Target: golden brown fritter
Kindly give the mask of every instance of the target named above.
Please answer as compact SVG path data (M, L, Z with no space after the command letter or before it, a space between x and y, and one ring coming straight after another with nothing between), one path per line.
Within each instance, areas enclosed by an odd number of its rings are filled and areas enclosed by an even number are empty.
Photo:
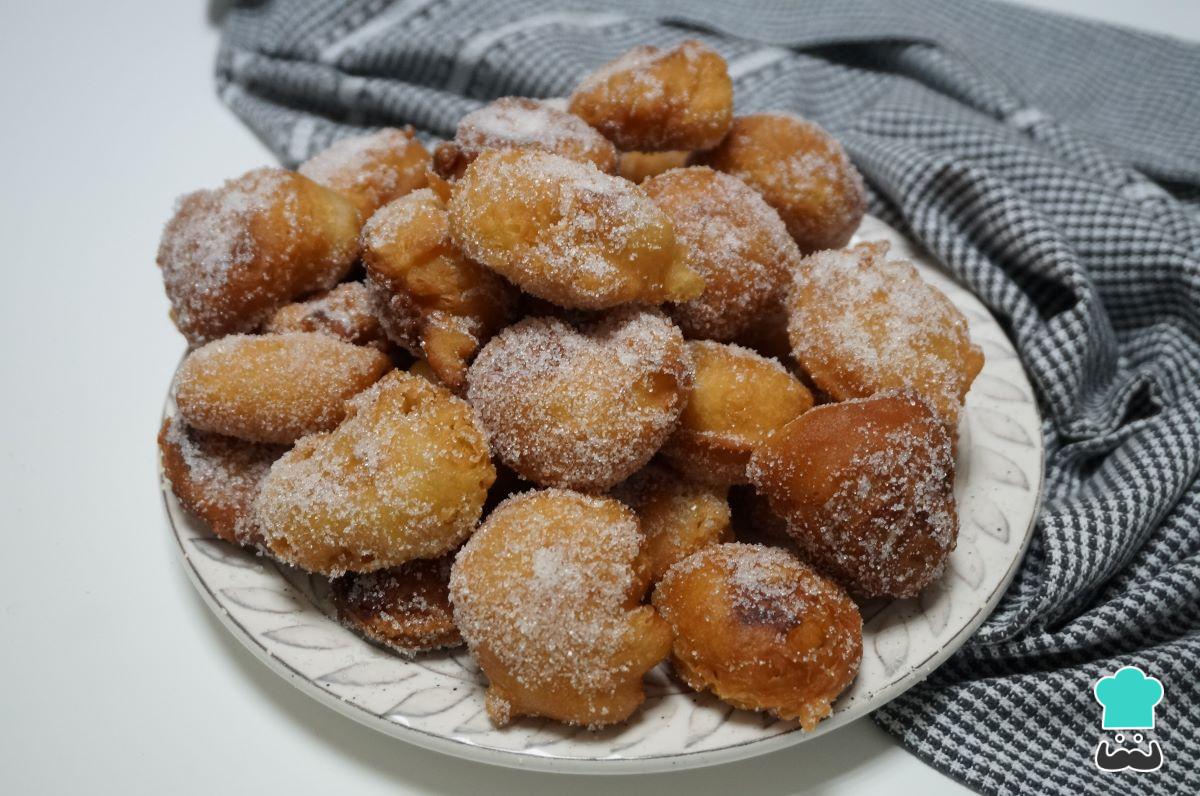
M404 655L461 645L463 641L454 621L448 586L453 558L451 554L434 559L413 560L397 567L369 573L350 573L331 581L332 599L340 622L351 629Z
M431 163L430 154L416 137L411 126L403 129L385 128L373 133L341 139L300 166L300 173L318 183L338 192L354 204L364 222L380 207L412 191L426 187L426 175Z

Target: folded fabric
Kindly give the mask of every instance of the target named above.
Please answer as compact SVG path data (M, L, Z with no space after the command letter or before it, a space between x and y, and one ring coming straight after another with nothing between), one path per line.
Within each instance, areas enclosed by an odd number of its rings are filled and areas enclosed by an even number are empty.
M342 136L383 125L412 124L425 136L448 136L461 115L500 95L561 96L586 72L632 46L701 38L728 58L740 112L784 108L812 118L839 136L870 184L872 212L906 231L989 306L1011 336L1038 392L1047 449L1045 503L1029 553L997 611L959 653L925 682L875 714L878 723L924 760L977 790L995 793L1200 793L1200 692L1193 674L1200 656L1200 150L1200 46L991 2L848 0L805 2L722 0L542 3L525 0L270 0L234 7L227 13L217 72L221 96L285 163L294 164ZM1153 732L1165 761L1158 771L1103 772L1092 760L1103 726L1093 685L1127 665L1136 665L1165 687Z

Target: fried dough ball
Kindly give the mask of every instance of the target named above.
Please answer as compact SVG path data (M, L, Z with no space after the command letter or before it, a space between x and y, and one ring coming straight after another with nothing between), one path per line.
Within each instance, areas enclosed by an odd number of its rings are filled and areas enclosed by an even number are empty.
M813 399L808 390L778 363L739 346L708 341L689 341L687 345L695 368L695 380L690 399L681 416L678 427L662 448L663 458L680 472L694 479L719 484L738 484L747 482L746 468L753 450L777 430L812 407Z
M697 157L699 163L739 177L761 194L778 212L803 253L845 246L857 228L866 210L866 193L861 176L847 156L840 143L818 125L790 114L766 113L735 118L729 134L718 147Z
M740 542L784 548L799 555L798 549L788 530L786 521L775 512L770 506L769 500L749 485L738 485L730 488L729 499L735 538Z
M673 150L660 152L621 152L618 161L618 174L626 179L639 184L650 178L674 169L686 166L691 153L683 150Z
M809 732L831 712L831 704L855 679L862 656L862 620L858 608L842 588L782 549L737 543L706 547L673 567L655 589L652 602L674 631L672 661L677 673L695 690L709 690L735 707L768 712L782 719L797 720Z
M625 721L644 699L642 676L666 657L671 643L668 627L650 606L639 605L648 583L639 552L641 539L635 514L617 500L552 489L524 493L505 500L486 520L458 554L451 574L450 591L458 626L490 684L485 708L494 723L501 726L522 715L542 716L570 724L594 727Z
M489 149L536 149L557 154L576 161L590 163L602 171L612 173L616 170L617 152L611 142L577 116L555 108L537 100L517 97L503 97L462 117L457 126L455 138L438 146L434 154L434 169L444 179L457 179L482 151Z
M350 400L347 418L334 431L306 436L272 466L254 508L270 551L289 564L332 577L349 571L366 572L397 566L415 558L434 558L455 549L473 530L495 474L483 435L469 406L446 390L412 374L394 370L370 388Z
M658 311L626 307L580 331L554 318L527 318L504 330L485 346L468 372L467 396L488 433L493 453L519 474L538 485L603 492L647 463L675 427L692 385L692 365L681 333Z
M639 189L623 179L603 173L594 166L536 150L485 151L470 166L459 181L449 204L451 236L466 255L501 274L529 293L568 308L602 309L629 302L656 303L693 299L703 291L703 280L685 264L670 221Z
M261 544L261 536L252 514L252 506L271 464L285 452L284 446L259 444L194 429L188 426L179 415L164 420L158 439L163 472L180 504L206 522L217 537L234 544L253 547Z
M417 138L411 126L403 129L385 128L373 133L341 139L299 166L299 172L314 181L341 194L355 205L363 222L386 203L427 185L426 175L431 162L429 153Z
M970 341L966 317L938 290L924 281L909 261L887 260L887 242L863 243L846 250L822 252L807 258L798 272L788 301L789 333L795 357L815 384L837 400L867 396L890 389L905 389L918 393L944 417L953 434L967 390L983 366L983 352Z
M722 542L733 542L730 507L726 496L727 488L685 480L666 468L650 465L617 486L611 494L636 511L644 537L643 556L647 559L651 581L657 582L672 565L704 547Z
M260 168L228 182L218 189L197 191L182 197L164 230L157 256L175 324L193 347L231 333L254 331L279 307L304 294L334 287L349 270L358 255L359 214L345 198L298 174L275 168Z
M729 131L732 118L733 88L725 60L707 45L695 40L687 40L667 50L647 45L636 47L583 79L570 97L569 110L597 129L623 150L648 151L677 150L702 150L716 146Z
M705 280L705 291L696 299L672 305L668 311L687 336L730 341L752 328L779 297L800 261L800 253L775 210L740 179L702 166L673 170L647 180L642 189L671 220L688 266Z
M417 356L425 358L443 383L455 390L463 386L467 365L480 346L511 319L517 302L516 290L496 274L465 257L449 238L446 206L430 189L416 191L383 207L367 222L362 231L363 259L368 271L368 289L388 337Z
M404 655L457 646L464 642L454 622L448 585L454 555L446 555L436 559L417 559L394 568L368 573L350 573L331 581L332 600L340 623L371 640Z
M892 393L817 407L797 418L764 442L755 452L749 470L755 488L768 497L772 508L787 521L789 531L806 558L862 597L913 597L942 573L947 556L955 547L958 525L953 488L955 464L946 427L925 401L912 394Z
M346 416L345 400L367 388L392 367L388 357L376 350L350 344L324 334L312 332L294 332L283 334L233 335L209 343L191 352L180 366L175 381L175 400L180 414L195 428L251 441L286 444L312 432L332 429Z
M362 282L346 282L306 300L286 305L278 310L263 327L265 333L322 332L350 343L375 347L382 351L387 350L387 338L373 309L367 288Z

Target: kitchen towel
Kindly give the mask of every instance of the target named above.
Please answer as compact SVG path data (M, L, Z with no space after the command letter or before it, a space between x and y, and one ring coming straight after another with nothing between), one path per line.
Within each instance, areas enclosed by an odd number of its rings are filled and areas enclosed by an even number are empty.
M1047 448L1045 501L1026 560L996 611L959 653L924 682L873 715L877 722L923 760L979 791L994 793L1200 793L1200 431L1200 47L1179 41L984 0L765 0L700 0L548 3L529 0L267 0L235 4L226 11L216 76L223 99L287 165L297 163L340 137L384 125L413 124L425 137L451 136L459 116L500 95L565 96L582 75L632 46L700 38L725 55L734 78L738 113L784 108L820 122L841 140L870 184L871 212L905 231L987 304L1011 336L1037 390ZM1154 732L1166 761L1158 771L1106 773L1092 763L1101 725L1092 685L1125 665L1137 665L1165 685Z

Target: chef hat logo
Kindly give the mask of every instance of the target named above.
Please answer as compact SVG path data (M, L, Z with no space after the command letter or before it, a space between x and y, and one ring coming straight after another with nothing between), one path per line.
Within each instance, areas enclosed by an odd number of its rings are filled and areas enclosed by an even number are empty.
M1100 679L1093 687L1095 698L1103 707L1102 729L1106 730L1129 729L1153 729L1155 725L1155 706L1163 699L1164 689L1162 683L1156 678L1148 676L1138 667L1128 666L1120 669L1112 675Z

